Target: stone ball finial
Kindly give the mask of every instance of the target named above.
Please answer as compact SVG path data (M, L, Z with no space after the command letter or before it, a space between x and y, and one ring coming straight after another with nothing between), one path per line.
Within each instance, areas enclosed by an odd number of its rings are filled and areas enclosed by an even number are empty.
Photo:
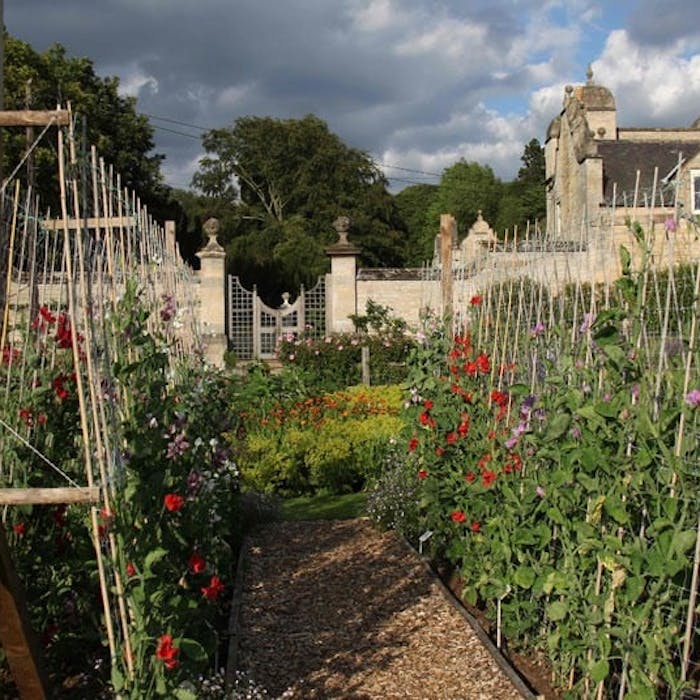
M600 138L601 138L606 134L606 130L605 127L601 126L597 129L597 133Z
M205 245L201 252L209 254L214 253L223 253L223 249L216 240L220 229L220 223L218 219L211 217L203 225L203 232L208 237L208 241Z
M218 219L212 217L205 222L203 226L204 233L211 239L216 237L220 229L220 223Z
M349 245L349 242L347 238L349 232L350 226L350 221L349 217L345 216L340 216L333 222L333 226L337 233L339 238L338 244L345 245Z
M565 87L565 91L567 94L571 94L573 91L573 85L569 84L568 83Z

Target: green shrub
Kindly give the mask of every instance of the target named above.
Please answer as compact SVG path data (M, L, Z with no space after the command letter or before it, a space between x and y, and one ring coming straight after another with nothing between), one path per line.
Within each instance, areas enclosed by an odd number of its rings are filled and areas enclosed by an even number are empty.
M403 419L399 416L402 392L399 386L355 387L320 397L277 405L246 417L243 440L232 440L245 487L288 495L321 492L346 493L360 490L368 478L376 476L386 456L390 443L403 429Z

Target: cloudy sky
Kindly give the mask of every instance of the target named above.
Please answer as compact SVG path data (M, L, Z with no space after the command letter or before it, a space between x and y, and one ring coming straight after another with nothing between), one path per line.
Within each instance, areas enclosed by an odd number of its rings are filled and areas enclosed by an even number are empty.
M138 96L138 110L149 115L156 130L156 151L166 156L164 171L169 184L187 188L202 151L199 139L204 129L230 125L241 115L268 115L283 118L317 114L348 144L370 153L384 168L394 191L412 182L438 182L441 170L462 158L490 165L505 181L515 177L524 145L533 137L543 140L548 122L560 111L565 84L583 82L590 62L597 82L614 90L620 126L687 126L700 115L700 0L96 0L4 0L5 24L10 34L28 42L41 51L58 41L73 55L91 58L99 75L118 75L123 92Z

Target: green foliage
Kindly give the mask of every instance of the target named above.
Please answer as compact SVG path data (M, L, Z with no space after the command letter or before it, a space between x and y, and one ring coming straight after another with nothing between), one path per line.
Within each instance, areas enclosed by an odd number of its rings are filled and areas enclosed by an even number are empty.
M168 192L163 184L160 166L164 156L150 154L153 148L153 130L146 117L136 112L136 98L119 95L119 80L114 77L102 78L95 73L92 61L88 58L70 57L63 46L57 43L42 53L36 52L29 44L6 34L4 49L5 81L5 109L55 109L57 104L65 106L70 102L73 113L86 118L87 144L96 146L100 156L122 174L122 185L136 191L155 216L168 205ZM58 211L57 163L55 145L46 137L34 153L35 182L43 203ZM23 129L6 130L4 173L10 173L26 151L26 137Z
M432 257L432 248L428 249L424 241L424 233L427 223L428 212L438 193L438 186L429 184L409 185L395 195L395 200L399 214L407 229L407 255L406 264L413 266L420 266ZM428 241L431 246L433 241Z
M435 237L439 232L440 218L441 214L450 214L456 218L460 239L464 237L476 219L480 210L487 221L495 221L499 203L503 192L503 184L494 174L491 168L477 163L462 160L444 170L436 195L427 211L425 224L421 241L422 260L432 259Z
M560 300L562 324L537 334L523 328L514 368L502 370L467 337L451 338L438 323L426 327L426 342L412 354L408 467L419 490L420 528L434 531L430 542L435 558L446 558L460 570L465 582L464 596L494 618L501 601L503 631L513 646L546 651L562 686L573 669L573 696L580 696L586 683L605 681L607 694L617 694L624 666L628 693L636 697L678 697L684 683L679 679L683 626L689 603L685 585L692 572L692 551L697 538L698 461L699 390L684 397L684 351L665 353L663 369L658 369L659 344L635 342L647 309L641 301L651 278L628 269L622 279L619 304L587 317L570 313L574 299ZM579 309L589 311L591 288L579 290ZM700 377L693 368L689 387L699 387ZM416 500L409 492L407 508Z
M363 263L378 266L403 264L404 242L394 201L387 191L385 178L366 154L345 145L318 117L308 115L302 119L281 120L269 117L241 117L230 128L212 130L204 136L203 143L207 153L192 183L198 190L220 202L234 202L238 182L240 200L224 224L222 235L226 242L231 266L247 285L257 284L259 293L270 303L276 303L282 291L297 292L300 285L311 286L328 265L324 247L336 242L332 223L340 214L349 216L352 223L352 241L361 247Z
M406 356L415 343L415 337L408 331L405 321L392 315L391 309L368 300L365 314L351 316L356 331L352 333L336 333L321 339L313 337L288 335L281 338L278 347L278 357L287 371L305 385L307 394L317 394L359 384L362 380L362 347L368 348L369 356L370 383L374 385L399 383L406 378Z
M239 518L237 470L222 439L229 407L228 383L222 376L198 366L171 367L167 355L167 320L153 322L137 281L127 280L121 300L111 312L118 352L96 390L103 392L114 441L109 453L113 488L109 510L78 505L12 509L7 522L17 569L26 586L33 625L43 636L48 669L61 677L85 672L87 663L112 675L100 681L128 698L171 697L180 680L210 669L219 651L222 601L232 579L232 548ZM86 362L72 362L70 316L43 308L23 338L19 329L11 335L16 346L5 348L0 373L7 389L1 411L22 439L2 441L4 466L24 464L24 474L15 469L12 485L65 485L64 477L46 468L47 459L79 484L85 481L85 453L98 447L82 444L79 414L78 385L90 386ZM109 586L123 586L134 675L128 672L125 636L117 639L119 648L113 664L104 663L103 626L96 556L92 536L94 522ZM85 358L84 340L79 333L79 357Z
M380 468L391 440L403 429L403 420L398 416L401 393L399 387L356 387L324 396L291 403L274 405L268 409L247 413L240 435L244 436L243 441L231 438L245 487L284 494L341 493L359 491L367 479L373 477Z
M383 466L377 477L367 486L367 515L381 527L395 530L411 541L416 541L420 534L421 518L419 503L419 486L414 468L409 462L404 443L400 442L393 446L387 455Z

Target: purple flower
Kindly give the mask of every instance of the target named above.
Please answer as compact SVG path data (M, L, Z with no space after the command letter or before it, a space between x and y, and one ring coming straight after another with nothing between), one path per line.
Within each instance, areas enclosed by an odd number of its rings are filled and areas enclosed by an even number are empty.
M190 446L185 437L185 433L180 433L175 435L171 442L168 443L166 457L169 459L173 459L184 454L189 447Z
M575 440L579 440L580 439L582 435L581 430L578 426L574 426L571 431L571 435Z
M176 314L177 310L177 303L175 299L172 295L164 294L162 298L164 303L164 304L160 311L161 320L165 323L173 319Z
M668 217L665 222L665 229L667 233L675 233L677 230L677 221L672 217Z
M595 318L595 314L586 313L583 317L582 322L579 328L579 332L583 333L587 332L594 322L596 317Z
M685 402L690 406L694 408L700 405L700 389L693 389L687 394L685 398Z
M538 485L536 488L536 493L538 497L543 498L545 497L545 492L544 488Z
M530 329L530 333L533 338L540 336L545 332L545 326L540 320L537 324Z
M640 393L640 388L639 384L634 384L631 390L631 393L632 397L635 401L639 399Z

